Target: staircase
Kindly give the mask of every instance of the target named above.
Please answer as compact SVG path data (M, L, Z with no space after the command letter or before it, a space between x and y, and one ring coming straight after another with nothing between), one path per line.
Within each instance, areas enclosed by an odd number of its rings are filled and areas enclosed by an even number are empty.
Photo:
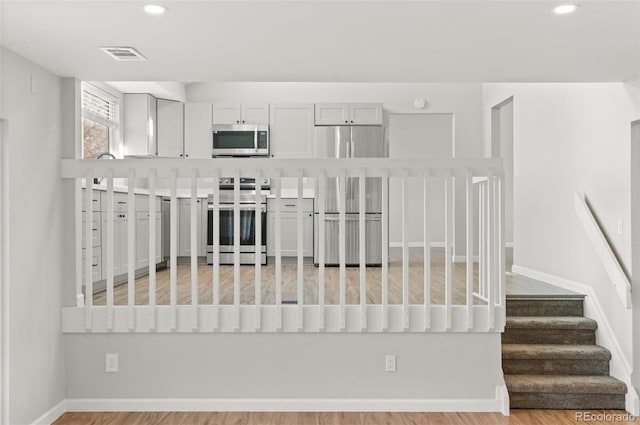
M502 336L502 365L509 394L511 408L558 409L625 409L626 384L609 376L609 362L612 354L606 349L596 345L595 332L598 324L593 320L583 317L583 306L584 296L577 294L568 296L507 296L506 311L507 316L505 331Z

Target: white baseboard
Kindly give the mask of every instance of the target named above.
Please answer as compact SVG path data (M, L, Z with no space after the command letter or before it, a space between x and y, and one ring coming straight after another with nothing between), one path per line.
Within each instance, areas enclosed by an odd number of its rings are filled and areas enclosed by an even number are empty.
M627 385L626 404L626 410L635 416L640 415L640 400L637 393L634 389L631 379L632 368L620 346L604 311L592 287L573 281L517 265L512 265L512 272L524 276L551 284L586 295L584 306L585 316L593 319L598 322L598 327L596 333L598 344L606 348L611 351L612 355L610 371L610 375L622 381Z
M66 406L66 402L67 401L63 400L50 409L34 421L33 420L32 425L49 425L52 423L67 411Z
M468 260L467 259L466 255L455 255L452 257L452 261L455 263L464 263ZM472 262L479 262L479 256L475 255L476 256L472 256Z
M505 382L502 376L501 384L496 387L496 398L500 405L500 412L505 416L510 416L510 403L508 390Z
M411 248L423 248L424 246L424 242L409 242L408 245ZM443 242L431 242L430 245L431 248L443 248L445 247L445 243ZM403 247L403 242L399 241L401 242L390 242L388 247L395 248Z
M502 400L496 399L70 399L66 400L67 411L273 411L286 412L309 411L319 411L416 412L503 412Z

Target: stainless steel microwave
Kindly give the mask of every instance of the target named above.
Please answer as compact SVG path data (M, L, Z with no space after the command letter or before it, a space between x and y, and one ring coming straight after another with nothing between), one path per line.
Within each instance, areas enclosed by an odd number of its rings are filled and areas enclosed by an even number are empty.
M212 146L212 157L223 156L269 156L269 126L265 124L258 124L254 125L246 124L240 125L213 125Z

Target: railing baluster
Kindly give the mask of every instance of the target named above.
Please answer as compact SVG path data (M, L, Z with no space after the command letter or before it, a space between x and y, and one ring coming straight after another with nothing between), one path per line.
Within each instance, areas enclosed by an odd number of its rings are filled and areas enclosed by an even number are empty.
M408 330L409 324L409 266L408 231L408 181L408 170L404 169L402 176L402 294L403 316L403 328Z
M339 205L339 282L340 326L340 330L344 330L346 326L345 308L346 288L346 205L346 170L342 169L339 179L339 197L338 201Z
M83 242L82 235L83 215L88 213L82 210L82 188L81 179L76 179L74 183L74 194L75 198L74 207L75 258L75 285L76 307L85 307L85 297L83 294L83 281L82 274L84 265L86 271L86 266L83 262L82 253L83 255L82 246ZM86 199L92 199L92 193L85 189L87 195ZM86 175L92 179L90 170ZM85 230L89 230L86 222L85 224ZM88 188L88 182L84 185ZM86 255L89 251L85 251Z
M366 171L361 168L359 178L359 255L360 289L360 303L361 329L367 329L367 302L366 267L366 228L365 224L366 198Z
M493 171L490 169L487 184L488 197L487 206L487 216L488 220L487 231L488 238L487 245L487 294L488 318L489 328L493 330L495 321L494 310L494 288L496 287L495 276L495 251L494 247L495 241L495 224L494 220L495 208L494 199L495 195L494 184L494 178Z
M390 185L388 170L384 168L382 175L382 230L382 267L381 280L382 316L382 326L383 330L388 329L388 286L389 250L388 231L387 231L389 224L389 183Z
M149 237L148 241L149 261L149 287L148 302L151 309L151 317L150 328L155 330L156 324L156 316L157 312L156 305L156 233L156 220L155 220L157 212L156 199L156 170L151 168L149 175L149 204L148 208L150 213L149 222Z
M255 325L256 330L261 330L261 313L262 315L261 304L262 299L261 290L262 283L261 280L262 274L261 267L262 263L261 259L262 255L262 182L262 174L260 169L258 169L255 178L256 183L255 198L255 243L254 247L255 253L255 307L256 320Z
M86 177L85 202L85 259L86 263L85 272L85 298L84 302L86 306L85 315L85 325L86 329L91 329L93 325L93 275L92 271L93 253L92 240L91 236L92 232L93 202L93 172L89 170Z
M171 329L175 329L177 324L177 258L178 242L177 238L178 224L178 211L177 188L177 169L173 168L171 172L170 180L170 305L172 310L171 321L170 325Z
M478 221L479 225L479 241L478 245L479 259L479 271L478 276L479 284L478 293L480 297L485 297L486 293L485 289L486 283L486 249L485 251L486 243L486 215L485 217L486 193L484 181L478 184L479 198L479 217Z
M303 170L299 167L297 178L297 243L297 299L298 321L298 329L300 330L304 329L304 312L303 308L304 304L304 281L303 248L304 239L303 236L303 193Z
M213 171L213 194L212 198L213 218L212 228L207 230L212 231L213 253L213 260L212 281L213 289L214 321L213 326L214 330L218 330L220 323L220 311L219 307L220 303L220 237L219 233L220 225L219 194L220 177L218 168Z
M107 247L107 257L106 292L106 326L109 330L113 328L113 299L114 277L114 222L115 218L114 207L114 197L113 178L114 174L113 169L109 169L107 173Z
M277 168L275 177L276 195L275 228L275 287L276 291L275 295L276 315L276 327L278 331L282 330L282 270L281 237L282 228L281 223L281 194L282 190L281 179L281 170Z
M191 198L190 221L190 247L191 253L190 257L191 263L191 303L194 308L194 315L192 325L193 329L197 329L199 325L199 315L198 306L199 302L198 273L198 223L197 182L198 174L197 169L193 168L191 175Z
M499 176L499 197L498 201L499 223L499 242L498 246L499 252L499 284L500 288L499 295L500 299L499 304L504 307L506 307L506 278L505 274L506 270L505 235L505 177L504 172L501 172Z
M234 329L239 331L240 325L240 247L240 220L241 216L240 211L240 174L239 169L236 169L234 175L234 184L233 188L234 198L234 230L234 257L234 296L235 318L235 324Z
M473 269L474 265L473 258L473 240L474 236L473 225L473 170L469 169L467 172L466 181L466 280L467 328L472 330L473 326Z
M318 185L319 191L316 195L317 208L319 212L318 217L318 263L319 268L318 273L319 296L320 320L320 329L324 330L326 326L325 317L325 243L326 239L325 218L325 204L326 182L326 170L322 169L318 177L319 180Z
M450 170L446 170L445 175L445 262L445 304L446 326L447 331L452 328L452 311L451 307L452 301L452 250L454 218L453 217L453 178Z
M424 281L424 306L425 310L424 323L425 330L431 328L431 253L430 220L430 173L431 173L429 169L424 170L423 190L424 212L423 233L424 244L423 253L423 265L424 273L423 277Z
M128 326L131 331L135 326L135 279L136 257L136 220L135 197L135 169L130 168L128 173L127 214L127 251L128 299Z

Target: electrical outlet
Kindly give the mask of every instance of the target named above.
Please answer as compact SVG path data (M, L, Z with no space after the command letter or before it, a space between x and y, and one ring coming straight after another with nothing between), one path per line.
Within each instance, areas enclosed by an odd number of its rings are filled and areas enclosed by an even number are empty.
M106 356L105 361L106 359L105 371L111 373L118 372L118 365L119 361L117 353L107 353Z
M622 219L618 219L617 222L617 234L619 235L623 235L623 221Z
M394 355L386 355L385 358L385 371L388 372L395 372L396 370L396 356Z

